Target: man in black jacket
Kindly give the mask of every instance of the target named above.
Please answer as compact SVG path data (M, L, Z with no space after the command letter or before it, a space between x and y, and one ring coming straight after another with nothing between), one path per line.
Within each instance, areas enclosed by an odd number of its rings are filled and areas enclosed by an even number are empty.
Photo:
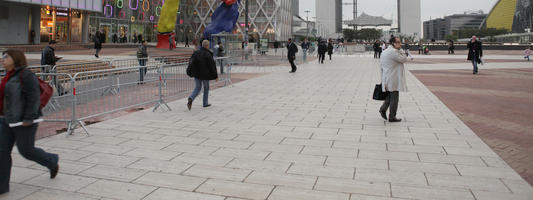
M318 47L319 63L322 64L323 64L325 58L325 54L327 50L327 47L324 41L319 41L320 43Z
M203 99L203 107L208 107L212 104L208 104L209 86L209 81L214 80L218 81L218 77L217 72L215 60L213 58L213 53L209 49L209 40L203 40L202 47L198 50L194 52L191 58L192 74L195 80L195 88L190 97L189 95L187 106L190 111L194 100L199 93L203 85L204 90Z
M471 61L473 65L473 74L477 74L478 72L478 68L477 66L480 62L481 64L481 58L483 55L482 48L482 44L481 42L477 40L476 36L472 36L472 37L471 41L467 44L467 48L469 49L468 57L467 60L471 60Z
M41 71L43 73L56 73L49 71L55 66L57 61L61 59L61 57L59 57L55 56L56 41L55 40L51 40L48 46L43 49L41 57L41 66L42 64ZM55 86L57 90L59 96L61 96L67 93L63 87L62 88L61 82L57 80L57 76L53 76L52 79L53 79L53 83ZM41 78L46 79L46 76Z
M298 50L297 46L293 43L291 37L290 39L289 37L287 46L288 54L288 59L291 65L291 69L290 73L292 73L296 72L297 68L294 62L295 60L295 55L298 51Z

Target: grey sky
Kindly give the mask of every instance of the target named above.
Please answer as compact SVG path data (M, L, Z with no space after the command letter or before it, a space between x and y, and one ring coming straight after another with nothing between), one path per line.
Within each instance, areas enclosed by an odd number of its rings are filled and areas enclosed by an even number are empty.
M422 21L424 21L449 15L463 13L467 11L483 10L486 14L489 12L497 1L498 0L421 0L421 10ZM370 15L378 16L382 16L389 19L394 18L394 22L396 22L397 15L396 4L397 0L358 0L358 13L360 14L364 12ZM309 19L312 20L315 15L315 0L300 0L300 16L305 19L307 15L304 11L308 8L311 12L309 14ZM353 19L353 8L350 4L343 6L343 20ZM343 0L343 3L352 3L354 0Z

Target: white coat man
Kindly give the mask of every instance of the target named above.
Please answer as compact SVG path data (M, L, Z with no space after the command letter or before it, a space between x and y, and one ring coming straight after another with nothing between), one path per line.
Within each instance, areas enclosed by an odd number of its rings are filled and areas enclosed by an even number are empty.
M382 90L387 93L386 99L381 107L379 111L382 117L387 121L387 116L386 112L390 107L390 111L388 121L391 122L399 122L402 120L397 118L396 117L399 99L399 92L406 92L407 90L405 75L404 63L408 60L408 56L402 48L401 50L401 41L399 37L394 37L390 39L390 46L382 53L381 58L382 82Z

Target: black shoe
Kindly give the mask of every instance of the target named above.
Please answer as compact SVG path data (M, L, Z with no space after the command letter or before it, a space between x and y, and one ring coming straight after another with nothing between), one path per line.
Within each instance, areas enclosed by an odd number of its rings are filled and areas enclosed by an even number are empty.
M50 178L53 179L57 176L59 168L59 165L57 165L56 168L55 168L51 170L50 171Z
M387 120L386 111L382 111L380 110L379 112L381 115L383 119Z
M100 58L99 57L96 53L95 56L96 58Z
M190 98L188 98L188 100L187 107L190 112L191 109L193 100Z
M210 105L212 104L208 104L202 107L204 107L204 108L212 106Z
M7 191L0 191L0 195L4 194L9 192L9 190L5 190Z
M295 73L295 71L291 71L288 73Z
M400 122L403 120L401 119L393 118L389 118L389 122Z

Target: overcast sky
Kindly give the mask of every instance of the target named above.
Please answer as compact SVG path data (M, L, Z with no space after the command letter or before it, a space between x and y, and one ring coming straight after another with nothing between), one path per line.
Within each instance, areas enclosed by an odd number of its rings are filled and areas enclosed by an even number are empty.
M459 14L468 11L482 10L487 14L498 0L421 0L421 11L422 21L426 21L432 18L432 19L454 14ZM395 25L397 20L397 11L396 6L397 0L358 0L358 11L359 15L364 12L370 15L378 16L382 16L389 19L393 18ZM321 1L319 0L300 0L300 16L305 19L307 15L304 11L310 9L309 18L311 21L315 15L315 1ZM343 6L343 20L348 20L353 19L353 8L350 4ZM354 0L343 0L343 3L352 3Z

